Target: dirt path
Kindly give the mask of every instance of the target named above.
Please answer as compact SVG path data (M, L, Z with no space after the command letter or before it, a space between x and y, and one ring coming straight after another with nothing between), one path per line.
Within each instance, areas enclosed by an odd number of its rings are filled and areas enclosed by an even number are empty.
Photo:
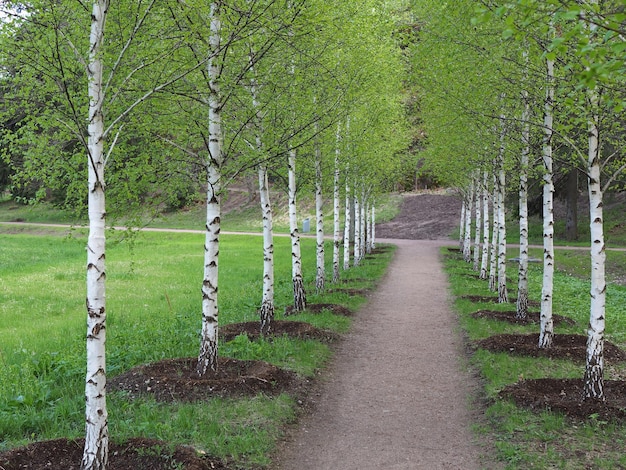
M315 411L299 423L299 429L286 445L277 468L282 470L417 469L478 469L479 448L473 444L469 427L472 421L469 405L473 380L463 367L462 344L448 303L447 282L439 261L439 248L443 241L387 240L399 246L387 274L367 304L356 316L353 328L338 349L329 379L318 396Z

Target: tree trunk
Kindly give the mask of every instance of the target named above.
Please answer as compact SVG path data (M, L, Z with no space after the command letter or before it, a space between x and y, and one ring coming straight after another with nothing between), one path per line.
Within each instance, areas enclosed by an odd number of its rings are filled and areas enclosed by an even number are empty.
M262 301L260 311L260 329L261 335L267 335L271 333L275 307L274 300L274 257L273 234L273 216L270 198L267 168L265 164L259 166L258 176L260 197L263 221L263 284Z
M323 292L325 283L325 264L323 214L322 173L321 150L317 142L315 151L316 161L315 159L316 182L316 268L316 292L319 293Z
M476 179L474 194L475 200L475 233L474 246L473 271L479 271L479 266L481 247L481 239L482 217L482 213L480 205L481 197L481 193L479 190L479 185Z
M516 307L516 319L525 320L528 315L528 177L530 146L530 105L528 99L528 93L525 89L522 93L523 104L524 106L522 117L522 140L523 148L520 160L519 199L519 231L520 239L519 260L518 283L518 295Z
M365 255L367 242L366 237L366 224L367 226L366 210L367 204L366 199L365 192L363 189L360 210L361 210L360 219L361 226L360 229L360 246L359 261L362 261Z
M489 203L488 180L488 173L485 169L483 173L483 188L482 192L483 214L483 242L482 251L481 266L479 279L488 279L487 267L489 259L489 250L490 246L489 241L489 230L490 226L489 215Z
M340 246L341 242L340 221L340 173L339 164L340 150L339 146L340 140L340 125L338 125L337 134L337 145L335 153L334 169L333 208L334 206L333 229L333 283L337 283L339 281L340 273Z
M591 289L590 316L586 354L586 364L584 378L583 398L604 401L603 362L605 319L606 286L605 277L605 243L603 231L603 192L600 182L600 173L601 169L600 158L597 108L599 99L596 90L591 89L589 93L589 99L593 115L589 122L588 176L590 215L591 247Z
M463 253L463 257L468 264L471 260L471 227L473 206L474 192L474 183L472 182L468 190L466 197L465 224L464 232Z
M85 411L86 425L85 442L81 465L82 470L104 470L108 462L108 416L106 402L106 343L105 266L105 193L103 144L104 146L104 118L103 109L104 93L102 81L102 44L108 4L106 0L93 1L88 74L89 113L88 130L88 198L89 232L87 247L86 297L87 319L86 347L87 363L85 394Z
M219 82L221 71L216 58L212 55L208 63L209 87L209 154L207 162L207 198L204 267L202 290L202 325L197 370L199 376L204 376L209 369L213 372L217 372L218 352L218 277L219 239L221 220L221 204L220 200L221 184L221 170L223 162L222 149L221 108ZM219 50L221 26L219 9L217 3L212 3L210 11L211 23L210 45L213 52Z
M508 303L508 297L506 277L506 257L507 253L506 236L506 212L505 201L506 187L504 161L504 156L505 152L504 143L506 132L506 128L504 122L504 116L502 116L501 144L498 159L498 195L499 199L498 228L498 303Z
M297 221L296 200L296 153L293 149L289 151L288 161L289 197L289 214L291 242L292 260L292 274L294 302L294 311L298 312L304 310L306 306L306 295L303 282L300 242L300 238Z
M358 266L360 262L361 244L361 219L361 213L360 202L357 195L355 193L354 200L354 240L354 244L353 265Z
M565 227L566 235L566 239L570 241L578 240L578 232L577 228L578 220L577 216L578 210L578 171L574 168L568 173L567 178L566 214L566 223Z
M351 219L351 214L352 210L351 205L352 198L351 197L351 190L348 177L347 176L347 172L346 170L345 207L345 214L344 237L344 246L343 269L347 271L350 267L350 241Z
M374 249L376 248L376 213L375 206L376 205L372 204L371 211L371 248Z
M499 222L499 206L500 202L499 198L498 181L497 175L495 171L496 165L494 161L493 186L493 210L492 239L490 253L489 290L493 292L497 291L497 250L498 246Z
M554 71L554 62L547 59L547 85L544 109L544 133L543 156L544 171L543 202L543 234L544 256L541 306L539 348L550 348L553 343L553 322L552 311L554 267L554 255L553 238L554 230L553 197L554 192L553 177L552 147L554 87L553 83Z
M466 206L466 200L465 196L462 200L462 204L461 211L459 226L459 247L462 253L464 250L465 232Z

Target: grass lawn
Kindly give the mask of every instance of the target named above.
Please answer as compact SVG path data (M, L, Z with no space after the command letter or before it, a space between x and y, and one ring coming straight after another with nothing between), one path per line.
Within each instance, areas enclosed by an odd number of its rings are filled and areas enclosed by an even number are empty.
M470 365L483 379L486 410L484 418L474 425L477 435L494 447L496 458L504 463L507 469L533 468L544 469L607 469L624 468L626 460L623 450L626 445L626 425L592 419L585 422L574 422L559 414L546 411L539 413L518 408L511 402L498 398L497 393L507 385L526 379L550 377L561 378L583 378L584 363L517 356L478 349L470 358ZM445 249L442 250L461 327L470 341L502 333L539 333L539 325L521 326L499 321L473 318L470 314L481 309L499 309L515 311L515 304L474 303L460 297L464 295L489 295L487 283L473 276L472 267ZM555 326L555 333L585 334L589 316L589 253L584 250L557 250L555 260L560 269L555 273L553 313L574 319L576 324L569 326ZM624 259L624 252L608 252L609 275L606 312L606 339L626 349L626 287L616 284ZM530 299L539 301L541 292L542 266L541 263L529 265ZM626 380L626 363L613 363L605 365L605 379ZM512 263L508 264L509 296L516 297L517 275L516 265ZM515 249L510 249L509 257L517 256ZM530 255L541 258L540 249Z
M83 436L84 431L85 315L85 230L75 228L68 237L66 229L32 228L36 233L0 234L0 446L0 450L42 439ZM167 358L197 356L199 345L203 244L203 235L179 233L143 233L129 237L126 232L112 231L108 234L107 257L107 373L113 376L139 364ZM174 444L189 444L244 468L269 465L268 457L285 424L294 419L298 407L293 397L284 394L274 399L261 395L250 399L216 399L194 404L161 404L147 398L132 400L111 392L108 399L110 435L116 442L135 436L158 438ZM222 235L220 256L220 324L256 320L261 297L262 265L262 238L257 236ZM241 359L262 359L309 377L322 368L331 355L330 345L315 341L278 338L273 343L262 342L253 347L246 341L220 342L220 353ZM313 292L315 266L315 244L313 239L302 239L303 263L309 303L339 303L355 310L366 299L338 293L317 295ZM292 300L290 239L286 237L275 237L277 319ZM392 254L390 250L342 274L346 278L355 278L349 287L371 287L383 273ZM341 333L350 327L350 318L327 313L296 317ZM327 254L333 252L329 242Z

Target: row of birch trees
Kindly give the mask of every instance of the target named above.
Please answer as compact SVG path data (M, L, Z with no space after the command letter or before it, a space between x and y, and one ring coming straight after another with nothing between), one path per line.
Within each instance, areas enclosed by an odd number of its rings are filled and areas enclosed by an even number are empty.
M395 3L369 0L360 3L289 0L182 1L164 0L70 2L35 1L27 3L3 1L2 46L2 149L4 161L11 167L13 191L33 200L54 195L67 205L84 210L90 223L87 247L87 313L86 438L81 469L105 469L108 461L108 416L106 402L106 229L109 218L129 214L146 215L146 208L179 203L200 185L206 190L206 228L201 305L201 332L197 371L201 377L218 369L218 277L222 194L233 179L245 174L257 174L263 221L263 253L264 273L260 321L261 332L271 332L273 316L273 244L270 181L284 181L288 193L293 262L294 309L301 310L306 306L298 233L297 193L315 188L317 249L316 290L325 289L324 200L333 200L333 281L339 280L343 242L343 269L358 263L374 241L375 200L384 184L394 180L396 156L408 145L402 98L405 64L393 38Z
M433 2L416 0L413 6L421 36L414 47L415 76L424 94L422 110L429 146L425 153L429 168L442 180L460 189L464 201L461 219L460 243L464 256L497 293L499 302L508 302L506 283L506 221L519 220L520 250L519 254L517 316L523 319L528 313L528 228L529 184L541 185L544 247L539 348L551 348L554 333L552 317L554 254L554 224L553 201L558 170L579 173L587 179L590 226L590 309L583 400L604 400L603 377L603 355L606 289L602 202L604 194L626 167L624 152L624 121L621 117L626 101L624 75L626 47L623 3L618 1L463 1L443 6ZM505 204L516 193L518 202Z

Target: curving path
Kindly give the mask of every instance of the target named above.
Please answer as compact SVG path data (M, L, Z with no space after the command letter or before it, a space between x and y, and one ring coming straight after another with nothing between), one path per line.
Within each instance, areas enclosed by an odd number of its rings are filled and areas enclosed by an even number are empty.
M474 380L464 367L461 339L448 303L447 282L439 261L439 247L446 242L421 240L377 240L396 244L398 249L386 275L367 303L356 315L351 332L340 344L328 379L317 397L314 412L300 421L297 429L287 442L275 467L282 470L451 469L479 469L480 448L473 443L470 426L473 420L470 409L470 398L474 390Z

